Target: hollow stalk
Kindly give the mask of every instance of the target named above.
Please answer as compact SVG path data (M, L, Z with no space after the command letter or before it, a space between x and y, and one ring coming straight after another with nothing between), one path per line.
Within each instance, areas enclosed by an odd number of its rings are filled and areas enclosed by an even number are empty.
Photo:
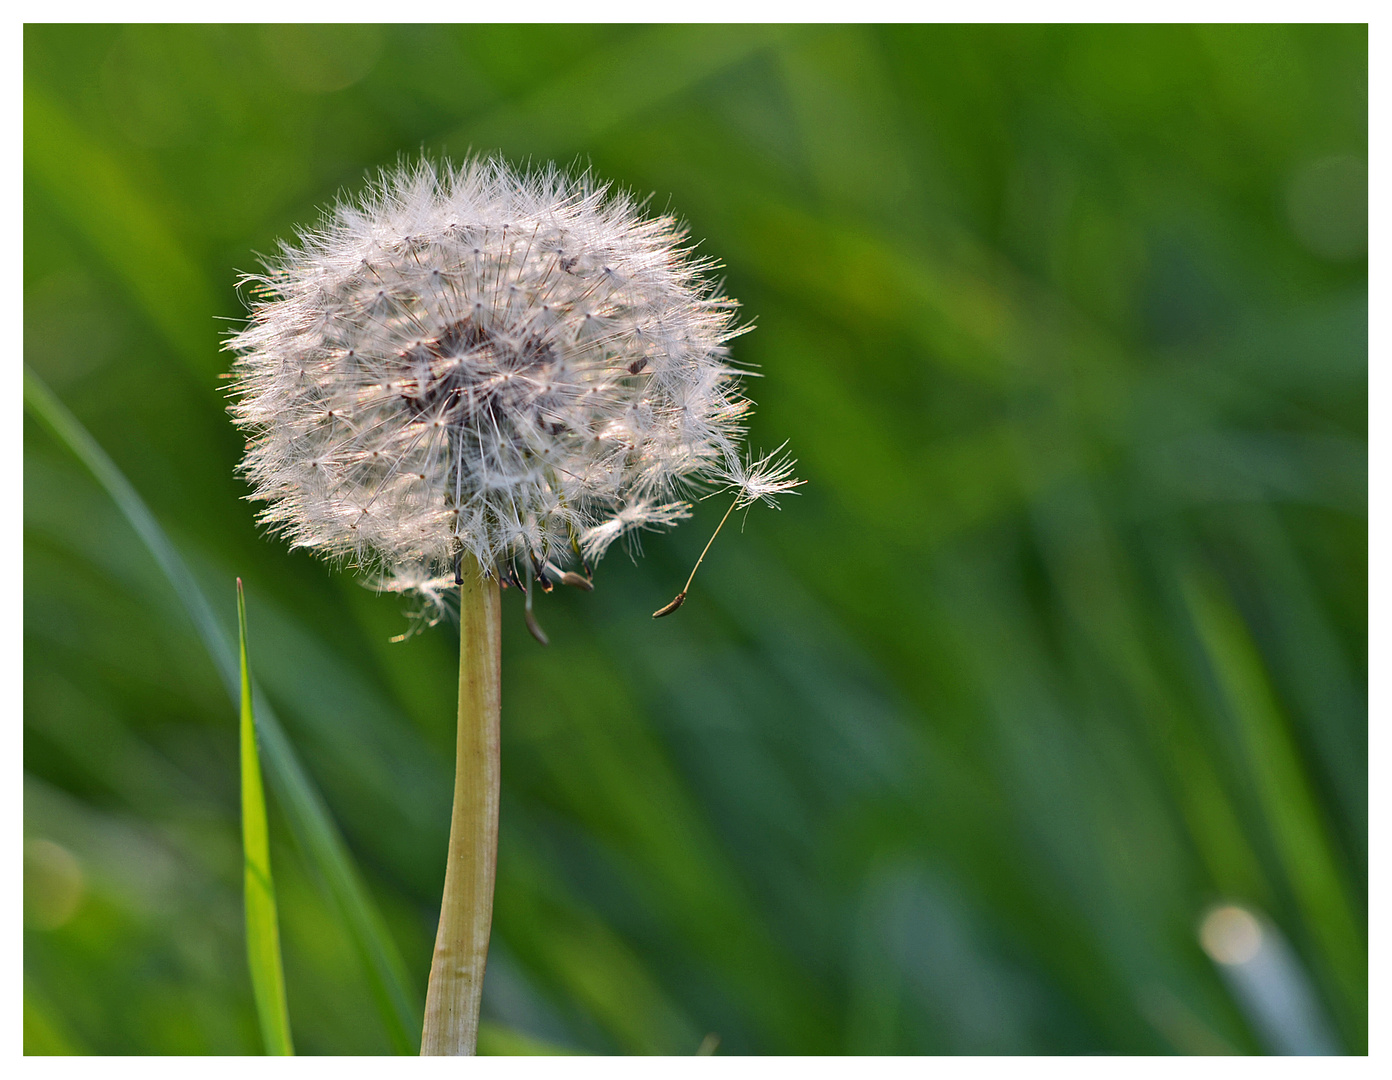
M500 598L497 577L486 578L476 560L466 556L460 570L460 634L461 640L456 773L446 875L439 924L429 980L421 1048L421 1055L475 1055L482 984L489 942L496 864L500 774L499 722L500 702Z

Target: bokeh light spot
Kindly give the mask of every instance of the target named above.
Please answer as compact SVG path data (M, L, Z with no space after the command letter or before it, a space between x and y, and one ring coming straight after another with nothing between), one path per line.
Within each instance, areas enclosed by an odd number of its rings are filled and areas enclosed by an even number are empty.
M1217 963L1229 966L1245 964L1256 956L1262 947L1263 933L1257 919L1248 911L1241 907L1229 905L1213 909L1205 917L1200 929L1200 941L1206 953Z

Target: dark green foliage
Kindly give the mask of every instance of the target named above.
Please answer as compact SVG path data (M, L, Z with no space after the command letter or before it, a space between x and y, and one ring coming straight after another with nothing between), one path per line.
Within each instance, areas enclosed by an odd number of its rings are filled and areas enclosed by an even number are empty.
M1230 899L1263 911L1287 937L1345 1051L1367 1049L1367 264L1366 260L1367 34L1365 27L453 27L335 28L27 26L25 36L25 358L116 461L179 547L231 632L233 576L247 580L258 679L343 831L419 988L425 987L447 837L457 641L447 625L398 645L403 604L258 534L234 468L242 449L223 409L221 336L243 310L233 278L372 167L419 152L581 162L684 216L757 327L735 349L756 370L754 448L791 440L806 493L721 535L680 612L655 624L725 507L712 501L636 563L612 554L590 594L553 592L537 610L553 646L539 649L505 595L502 853L484 1016L542 1043L597 1052L691 1053L713 1031L723 1053L1184 1053L1267 1048L1198 945L1195 928L1209 904ZM29 1052L243 1053L261 1045L243 951L236 714L175 593L108 497L40 425L25 420L25 1044ZM391 1052L360 957L272 797L271 834L291 1018L299 1053Z

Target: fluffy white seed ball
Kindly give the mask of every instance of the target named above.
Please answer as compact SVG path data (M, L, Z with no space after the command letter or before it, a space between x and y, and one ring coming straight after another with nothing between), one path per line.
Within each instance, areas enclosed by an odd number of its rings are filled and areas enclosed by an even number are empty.
M423 162L382 173L359 199L341 202L318 229L305 232L256 276L250 323L228 343L236 351L233 416L250 437L243 469L264 509L260 519L298 545L381 573L386 587L429 592L464 553L503 575L519 563L564 565L577 552L596 560L615 539L638 527L672 524L688 512L679 497L703 486L732 486L751 500L790 489L789 462L742 462L738 446L750 404L738 391L726 344L735 332L732 303L702 277L712 264L692 258L673 218L645 218L630 197L554 169L522 174L498 160L473 160L458 169Z

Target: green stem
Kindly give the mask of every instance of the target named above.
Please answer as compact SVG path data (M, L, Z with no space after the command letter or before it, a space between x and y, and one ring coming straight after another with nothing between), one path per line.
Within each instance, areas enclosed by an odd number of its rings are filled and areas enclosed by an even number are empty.
M500 775L499 746L500 677L500 596L497 578L486 578L476 560L466 557L461 567L460 612L461 641L456 776L444 892L428 988L421 1048L421 1055L473 1055L476 1051L480 999L490 931L496 862Z

